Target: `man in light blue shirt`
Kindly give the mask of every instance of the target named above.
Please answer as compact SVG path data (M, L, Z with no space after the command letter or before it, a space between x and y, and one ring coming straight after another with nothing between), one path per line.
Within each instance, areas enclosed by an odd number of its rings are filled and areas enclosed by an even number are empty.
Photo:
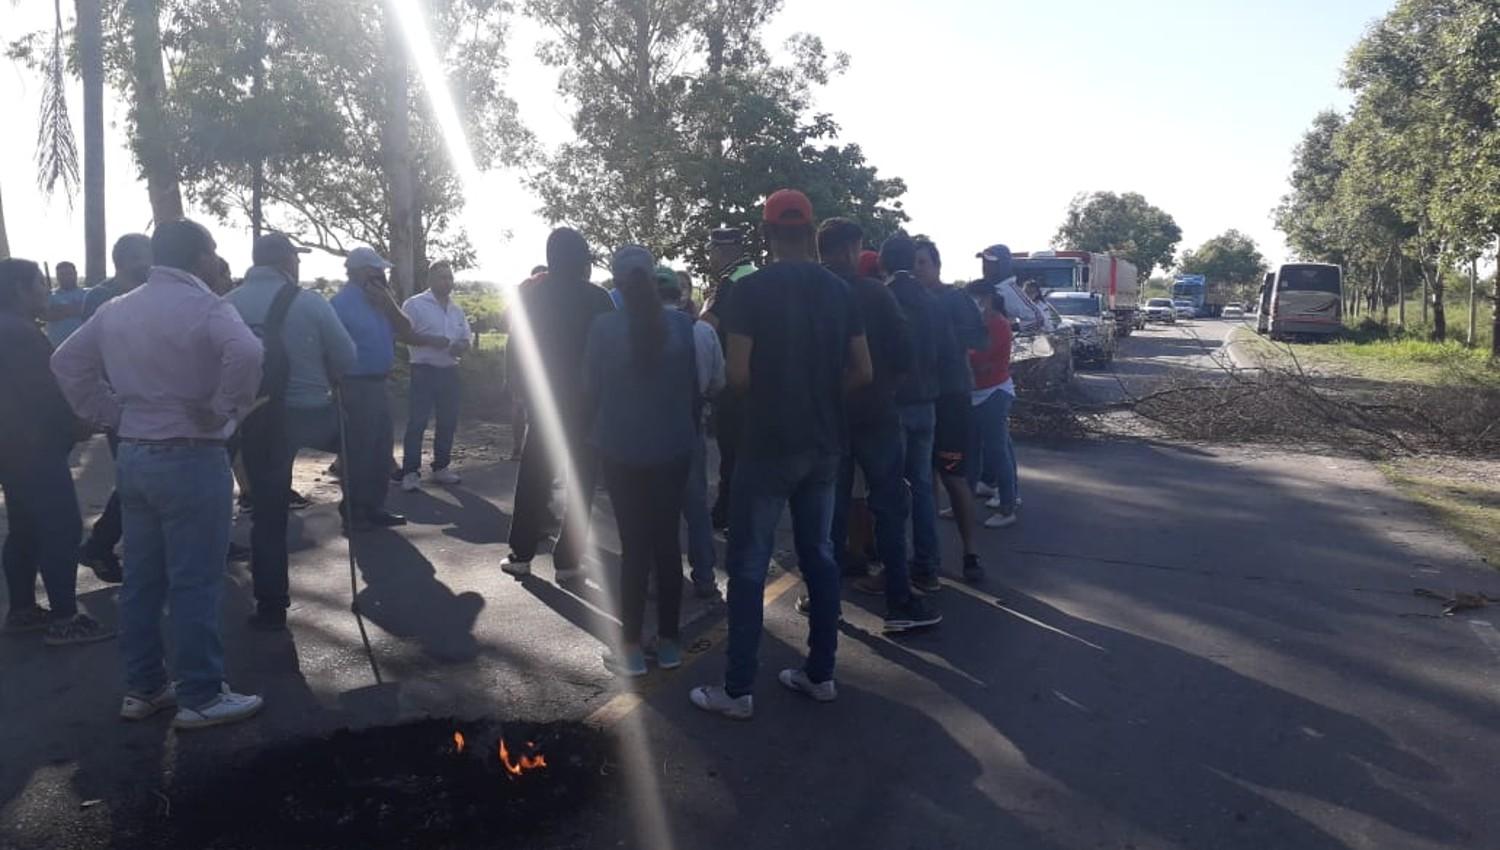
M346 373L340 387L346 421L346 452L343 472L348 498L344 514L351 530L405 525L406 519L385 509L393 444L392 423L386 381L395 361L394 344L396 340L423 346L446 346L447 339L417 335L391 294L385 274L393 265L369 247L355 248L346 259L348 281L331 300L332 306L357 348L354 367Z
M58 287L49 297L46 313L46 334L54 349L82 324L84 304L87 293L78 287L78 275L75 264L63 260L56 267Z
M264 630L284 629L289 601L287 529L292 471L297 452L304 448L338 452L338 419L330 388L355 366L356 347L330 304L320 294L299 288L300 254L307 252L282 233L268 233L255 241L252 252L253 265L240 285L225 297L266 346L262 401L241 427L242 449L252 502L251 565L257 609L251 620L252 627Z

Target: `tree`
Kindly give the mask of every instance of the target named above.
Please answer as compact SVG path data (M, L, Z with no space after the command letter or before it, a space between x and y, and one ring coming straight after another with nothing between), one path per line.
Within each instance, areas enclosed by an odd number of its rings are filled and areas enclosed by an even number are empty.
M1149 279L1151 272L1158 267L1166 268L1172 265L1175 249L1181 238L1181 230L1170 215L1149 203L1138 193L1095 192L1080 194L1073 199L1053 241L1056 246L1066 250L1118 253L1132 262L1142 277Z
M472 262L473 250L455 218L464 198L423 98L412 96L419 83L406 73L406 44L385 27L382 5L355 0L169 0L167 41L175 81L169 101L181 127L178 144L188 196L222 221L256 221L258 208L264 227L291 233L314 247L339 255L362 243L402 257L396 280L409 287L430 254L440 254L460 268ZM503 87L507 65L503 43L511 7L496 0L430 0L425 5L432 37L477 162L484 169L524 158L530 142ZM396 237L396 196L408 196L410 238ZM397 151L400 116L408 117L406 152Z
M1210 284L1224 284L1238 291L1241 298L1260 283L1267 269L1266 261L1253 240L1238 230L1232 229L1210 239L1197 249L1185 252L1178 267L1183 273L1204 275Z
M45 194L50 195L56 191L59 181L70 206L79 182L78 155L66 98L65 57L63 42L64 30L60 0L54 0L54 15L55 23L50 50L47 57L37 140L36 159L38 185Z
M101 0L76 0L75 9L79 65L83 91L84 151L83 174L85 255L84 282L91 286L100 282L108 275L105 200L105 145L103 107L104 101L103 11Z
M801 35L789 41L790 63L773 63L759 36L765 22L780 6L780 0L619 0L529 0L527 8L552 37L538 52L543 61L561 69L559 93L576 104L572 123L578 138L539 160L530 181L543 199L543 214L549 221L576 224L596 245L647 244L665 258L690 257L702 268L706 232L721 224L754 225L757 205L774 190L793 185L806 191L821 216L846 215L862 221L876 238L907 219L899 204L905 183L880 177L857 145L834 143L839 127L827 114L811 114L811 92L848 65L845 56L828 56L817 38Z
M3 200L0 200L0 259L10 258L10 252L8 242L8 236L5 225L3 206Z
M163 65L163 46L157 0L124 0L124 11L128 21L129 32L132 103L130 114L131 135L137 161L146 179L154 222L161 222L183 217L183 207L175 147L174 123L166 108L167 87Z

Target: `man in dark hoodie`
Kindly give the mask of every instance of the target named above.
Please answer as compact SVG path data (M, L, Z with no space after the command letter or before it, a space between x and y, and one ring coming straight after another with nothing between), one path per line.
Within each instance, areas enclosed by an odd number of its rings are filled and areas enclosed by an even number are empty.
M904 457L905 477L910 489L913 547L917 557L912 563L912 584L927 593L939 589L935 575L922 574L927 585L919 584L916 568L924 555L938 550L937 511L933 488L934 449L937 423L935 405L939 395L939 353L952 347L952 329L934 295L925 288L912 273L916 255L916 243L909 237L899 234L886 240L880 251L881 268L889 277L888 286L905 314L912 342L913 357L911 367L897 384L896 402L904 437ZM856 588L866 592L884 592L882 576L856 582Z
M548 238L546 249L548 270L546 278L520 292L517 315L511 321L512 344L518 345L514 384L522 387L532 418L520 461L509 541L511 550L501 569L512 576L527 576L545 528L555 473L553 459L560 452L570 460L574 476L563 476L565 493L576 485L578 492L567 494L563 529L552 554L557 582L580 578L583 546L588 536L592 500L598 478L593 455L587 444L582 376L583 344L595 316L615 310L609 292L589 282L593 256L583 236L571 228L556 228ZM555 423L546 414L549 393L558 415Z
M873 369L873 382L850 392L845 401L849 451L841 458L833 518L833 539L836 559L848 571L848 522L855 466L863 471L869 491L868 502L874 521L877 551L884 566L884 591L887 603L884 631L892 633L936 625L943 618L920 597L912 595L907 565L905 526L909 511L903 466L903 435L896 405L896 383L911 368L912 350L905 319L892 291L878 281L857 274L857 265L863 242L861 226L843 217L824 221L817 236L823 265L847 281L863 317Z

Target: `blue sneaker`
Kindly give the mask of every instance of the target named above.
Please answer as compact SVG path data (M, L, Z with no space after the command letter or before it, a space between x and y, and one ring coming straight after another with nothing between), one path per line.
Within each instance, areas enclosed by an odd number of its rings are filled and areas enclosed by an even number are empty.
M626 678L634 678L646 675L647 671L645 656L641 648L637 647L618 653L611 651L606 652L601 655L601 660L605 668L615 675Z
M659 639L655 652L657 664L661 669L676 669L682 665L682 650L680 645L676 640Z

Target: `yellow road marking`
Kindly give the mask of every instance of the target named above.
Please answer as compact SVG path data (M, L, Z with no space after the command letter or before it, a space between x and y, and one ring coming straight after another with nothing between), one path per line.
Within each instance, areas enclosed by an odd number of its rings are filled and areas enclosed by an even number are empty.
M677 681L677 677L655 677L641 682L637 689L616 694L584 719L584 724L600 729L605 729L618 723L642 704L648 696L664 683ZM687 669L697 660L710 654L720 646L728 635L727 611L708 630L703 636L694 641L694 645L701 648L691 657L685 659L683 667L678 670ZM768 607L799 584L798 576L790 572L784 572L765 586L763 604Z

